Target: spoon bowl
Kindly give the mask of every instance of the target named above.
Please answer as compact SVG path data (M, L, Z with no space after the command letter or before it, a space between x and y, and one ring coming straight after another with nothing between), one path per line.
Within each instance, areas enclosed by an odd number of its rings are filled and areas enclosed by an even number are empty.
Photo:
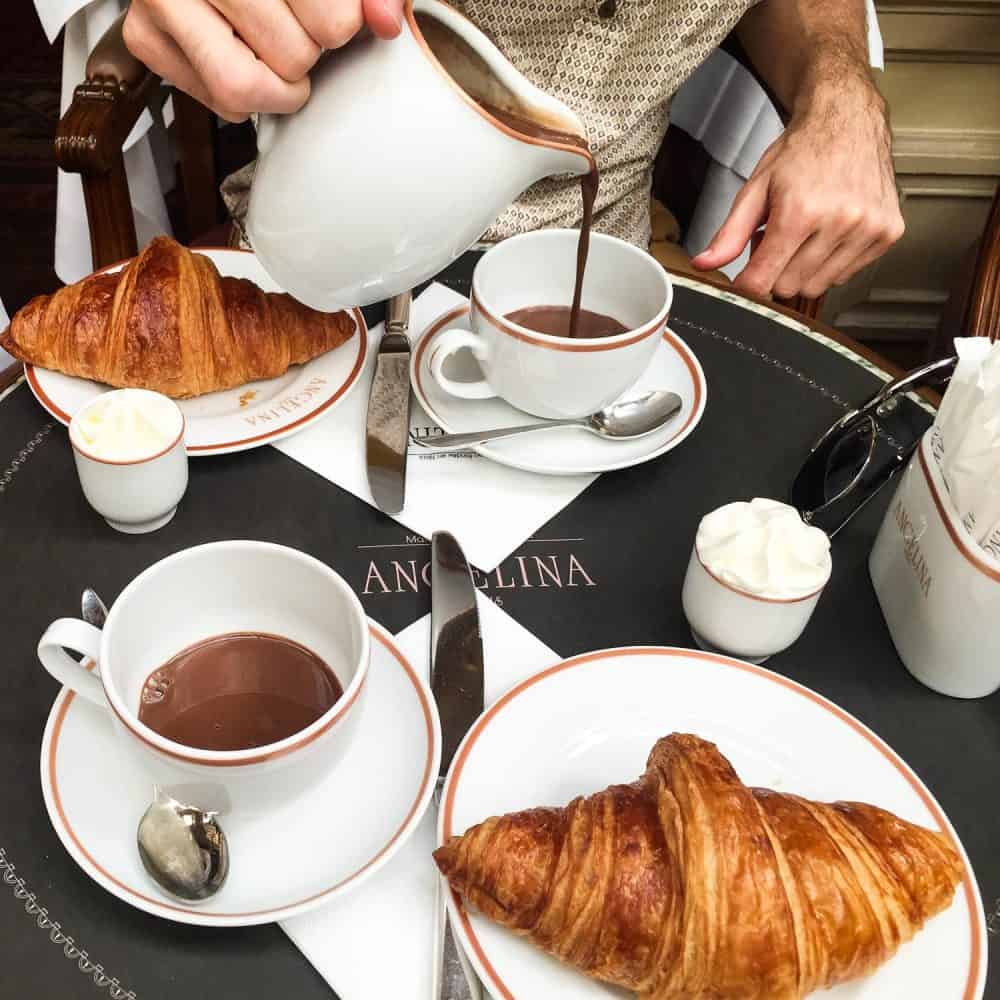
M97 593L91 588L87 588L82 592L81 603L82 619L98 629L103 628L108 615L108 609Z
M644 436L659 429L678 412L682 404L680 397L674 392L662 390L651 390L616 402L588 417L587 429L602 437L623 440L630 440Z
M227 839L213 812L207 812L179 802L158 787L154 787L154 800L140 821L137 831L137 845L144 868L150 876L168 895L189 903L203 901L215 895L225 883L229 869L229 852Z

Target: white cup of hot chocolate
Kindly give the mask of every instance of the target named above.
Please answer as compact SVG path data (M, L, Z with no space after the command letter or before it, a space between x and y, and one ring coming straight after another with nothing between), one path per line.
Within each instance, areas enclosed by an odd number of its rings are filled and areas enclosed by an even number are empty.
M666 328L673 292L671 278L656 260L637 246L604 234L593 233L582 287L580 336L557 335L550 331L568 326L577 270L577 255L580 233L576 230L543 230L516 236L493 247L479 261L474 272L469 317L436 337L429 359L430 370L438 385L451 395L472 400L499 397L522 411L545 418L574 418L589 415L621 397L644 373ZM449 358L460 350L469 350L481 366L482 379L461 382L450 374Z
M39 661L58 681L111 715L121 752L153 782L178 799L205 810L261 814L316 786L348 750L362 711L370 656L370 627L356 594L338 574L314 557L280 545L254 541L224 541L179 551L146 569L128 584L113 604L103 630L71 617L53 621L38 643ZM82 662L70 658L66 648L85 657Z

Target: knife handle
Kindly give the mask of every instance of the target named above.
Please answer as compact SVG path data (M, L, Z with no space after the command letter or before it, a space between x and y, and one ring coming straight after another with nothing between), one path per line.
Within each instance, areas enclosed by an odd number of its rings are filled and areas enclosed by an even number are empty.
M438 877L436 881L435 906L435 925L431 1000L482 1000L482 986L462 950L455 939L450 923L446 902L447 889L443 879Z
M406 333L409 325L410 308L412 296L410 290L390 298L386 306L385 329L387 333Z

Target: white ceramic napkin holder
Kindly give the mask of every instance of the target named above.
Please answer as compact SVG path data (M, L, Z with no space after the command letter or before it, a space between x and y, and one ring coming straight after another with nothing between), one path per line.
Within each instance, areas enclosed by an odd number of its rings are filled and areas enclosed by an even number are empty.
M904 473L878 533L869 561L871 578L887 624L900 657L911 674L931 689L958 698L981 698L1000 688L1000 563L983 550L965 530L954 509L933 451L933 428L926 433Z

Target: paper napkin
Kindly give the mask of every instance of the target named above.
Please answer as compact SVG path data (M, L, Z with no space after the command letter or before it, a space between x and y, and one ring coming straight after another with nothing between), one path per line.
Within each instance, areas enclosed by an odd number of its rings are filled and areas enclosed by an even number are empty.
M488 573L595 480L595 474L567 477L546 476L502 466L472 453L441 455L411 444L408 460L405 509L393 517L408 529L429 538L436 529L446 528L460 540L469 561ZM329 416L296 435L273 445L285 454L374 506L367 482L365 466L365 429L368 399L382 324L370 331L370 347L358 386ZM464 301L460 295L435 283L413 302L410 330L413 343L435 320ZM411 428L419 430L435 426L414 398L411 415Z
M992 343L985 337L971 337L954 340L958 363L937 412L934 425L933 452L937 459L954 508L965 528L982 548L996 558L1000 558L1000 343Z
M432 805L415 833L386 866L347 896L311 913L281 923L282 928L343 1000L423 1000L431 995L432 977L434 910L436 869L430 856L435 846L436 810ZM485 698L488 706L518 681L558 661L559 656L486 598L478 596L485 658ZM430 618L428 614L396 636L399 648L426 678L429 668Z

